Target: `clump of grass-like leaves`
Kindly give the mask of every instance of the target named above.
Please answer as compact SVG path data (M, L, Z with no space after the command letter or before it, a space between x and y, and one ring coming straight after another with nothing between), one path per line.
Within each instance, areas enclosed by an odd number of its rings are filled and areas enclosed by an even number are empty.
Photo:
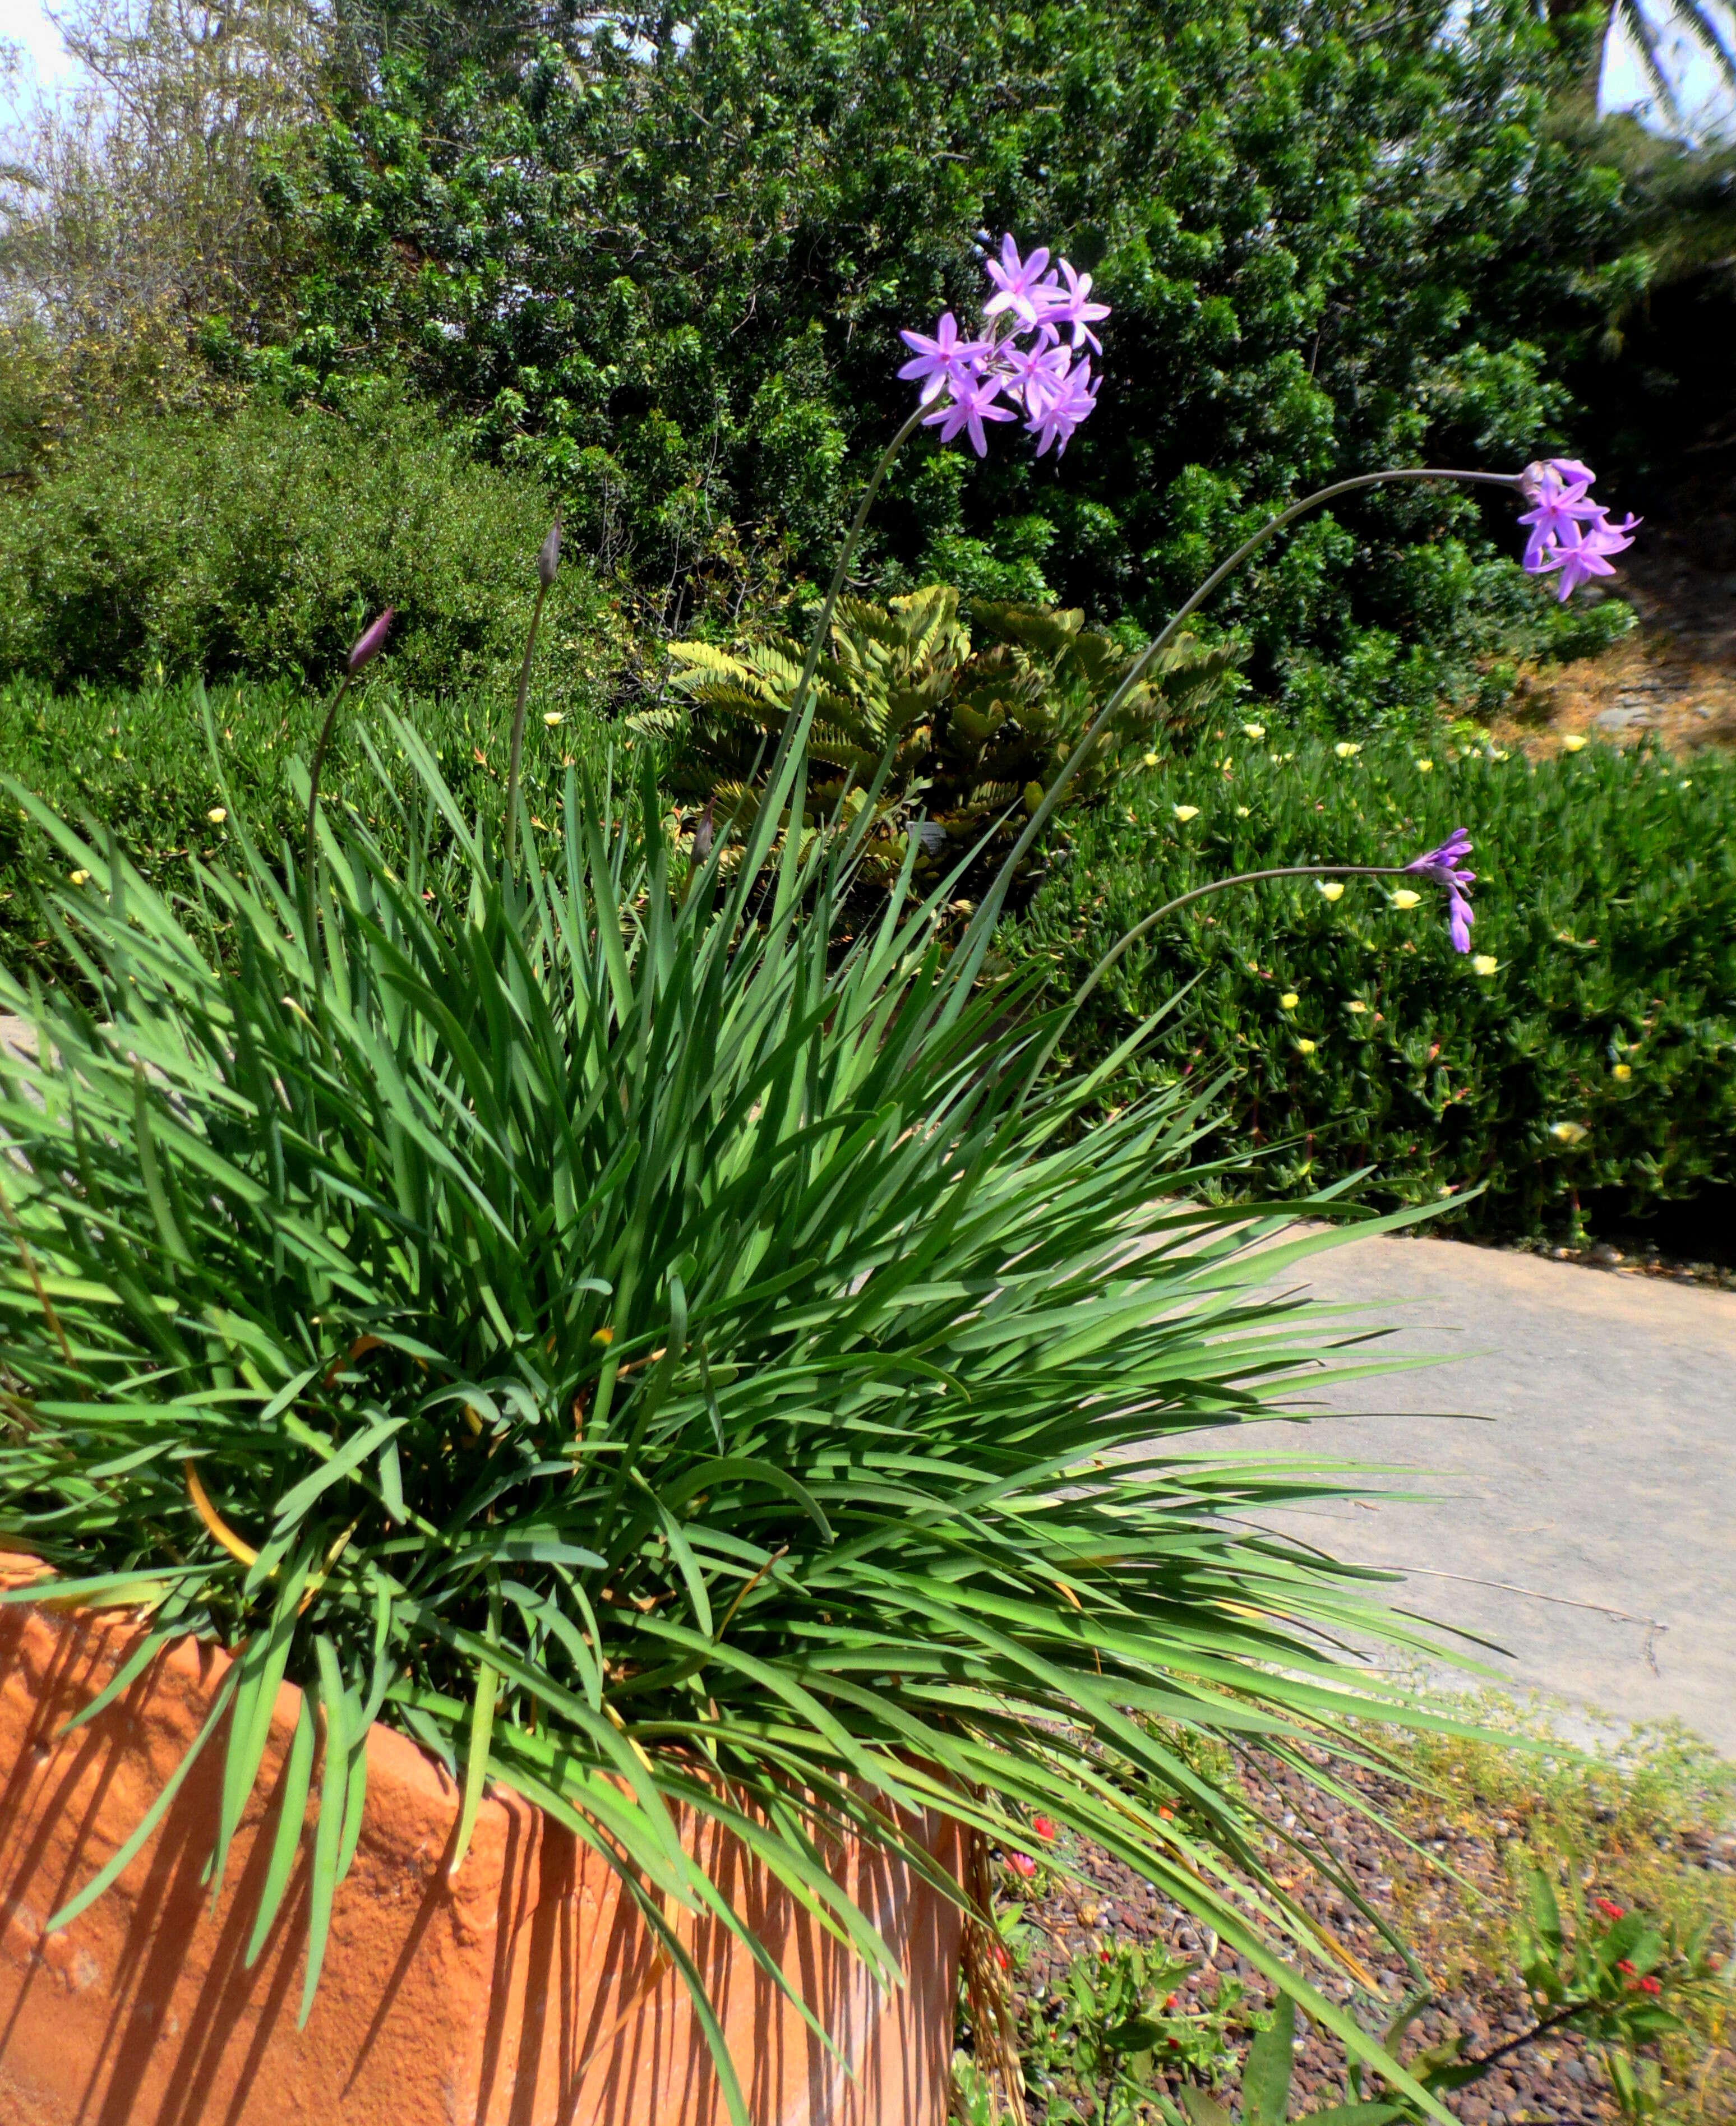
M214 1882L255 1783L281 1680L305 1692L248 1954L257 1956L284 1897L317 1785L305 2014L362 1812L368 1724L391 1722L447 1762L462 1786L460 1856L487 1779L518 1789L603 1854L709 2016L676 1920L708 1910L767 1959L679 1837L679 1806L733 1830L793 1896L887 1975L887 1949L826 1869L826 1834L854 1831L938 1874L901 1809L947 1811L984 1838L1017 1842L1039 1810L1144 1871L1368 2056L1371 2042L1282 1962L1308 1929L1264 1866L1261 1832L1175 1732L1293 1746L1370 1704L1344 1690L1327 1647L1348 1629L1403 1633L1342 1569L1238 1518L1348 1481L1197 1437L1273 1411L1324 1333L1261 1287L1284 1253L1247 1254L1280 1220L1177 1203L1204 1101L1167 1091L1086 1127L1100 1080L1037 1081L1056 1023L945 949L943 900L895 887L878 924L840 947L831 921L854 853L841 836L802 867L790 846L672 877L657 793L567 789L552 860L504 867L471 829L411 729L391 727L427 800L395 872L358 820L321 819L326 880L316 905L242 834L234 867L200 874L234 952L220 966L127 862L34 808L88 882L59 905L95 1007L0 985L6 1005L35 1018L40 1061L0 1065L8 1262L0 1293L0 1531L56 1568L69 1596L144 1611L150 1628L107 1697L188 1632L237 1651L197 1747L226 1750ZM167 1795L55 1924L97 1896L158 1821ZM707 2020L729 2106L745 2116L716 2023Z

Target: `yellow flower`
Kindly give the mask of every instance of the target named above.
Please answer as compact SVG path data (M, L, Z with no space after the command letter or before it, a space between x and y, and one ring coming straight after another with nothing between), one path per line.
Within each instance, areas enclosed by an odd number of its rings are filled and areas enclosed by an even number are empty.
M1334 747L1335 754L1341 760L1355 757L1362 749L1360 744L1340 740Z
M1256 744L1265 737L1265 726L1258 723L1244 723L1242 727L1244 735Z
M1563 1121L1551 1125L1549 1134L1558 1141L1568 1145L1574 1145L1582 1141L1588 1132L1584 1126L1575 1122Z
M548 711L544 713L543 719L546 726L551 727L558 726L564 720L563 712Z
M1412 909L1419 905L1421 895L1413 889L1400 888L1389 894L1389 902L1392 906L1402 911Z
M1431 759L1425 758L1418 758L1415 764L1419 772L1426 773L1432 771L1434 764Z
M90 875L88 870L81 869L73 870L69 875L70 883L76 886L81 886L88 881Z
M1473 957L1471 962L1473 971L1479 976L1492 976L1497 970L1499 962L1494 956L1488 954L1477 954Z
M1350 999L1345 1007L1350 1014L1358 1015L1365 1013L1367 1009L1365 1004L1359 999Z
M1250 808L1246 806L1239 806L1235 808L1236 815L1238 818L1246 818L1250 816Z
M1563 751L1572 754L1583 749L1588 742L1584 735L1575 733L1566 735L1562 741Z
M1199 807L1190 805L1176 805L1172 808L1175 817L1178 822L1185 823L1198 816Z
M1311 1056L1316 1052L1317 1045L1313 1040L1304 1038L1298 1040L1296 1043L1298 1052L1305 1056Z
M208 810L206 816L209 822L215 825L221 825L226 820L227 814L225 807L216 806Z
M1613 1075L1618 1081L1625 1082L1630 1080L1632 1075L1631 1066L1625 1063L1618 1063L1613 1066Z
M1280 999L1280 1008L1287 1011L1295 1009L1299 1001L1298 994L1292 990L1284 993Z
M1341 897L1345 889L1342 882L1336 880L1316 880L1317 889L1328 902L1335 902Z
M1157 767L1159 763L1160 756L1154 751L1148 751L1143 756L1143 764L1149 768Z

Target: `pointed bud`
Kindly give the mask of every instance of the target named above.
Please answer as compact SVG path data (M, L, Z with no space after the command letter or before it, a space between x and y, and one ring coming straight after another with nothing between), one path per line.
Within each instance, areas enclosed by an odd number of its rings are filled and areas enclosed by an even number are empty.
M553 584L561 547L561 522L558 514L537 555L537 565L540 582L545 590Z
M348 655L347 668L352 678L358 673L376 657L383 648L395 614L395 608L389 604L356 641Z

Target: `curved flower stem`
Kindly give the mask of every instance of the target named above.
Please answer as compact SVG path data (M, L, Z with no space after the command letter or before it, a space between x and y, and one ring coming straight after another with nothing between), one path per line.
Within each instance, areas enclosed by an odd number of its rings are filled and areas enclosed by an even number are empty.
M548 585L539 581L518 681L510 740L509 777L507 785L505 842L509 865L518 834L518 794L522 760L522 747L528 687L537 637Z
M822 654L833 613L845 583L848 569L874 499L896 455L920 424L929 409L920 404L897 432L880 458L865 489L846 536L815 627L792 704L792 716L800 714Z
M316 821L322 768L339 710L352 683L353 673L346 671L326 715L316 743L310 769L310 791L305 829L305 884L308 928L308 945L315 990L319 985L319 961L314 931L317 900L316 869L317 857Z
M1232 886L1270 880L1298 876L1416 876L1402 865L1382 866L1325 864L1278 867L1234 875L1202 885L1164 904L1127 932L1096 965L1073 998L1075 1009L1128 950L1166 916L1204 897Z
M786 794L785 779L792 771L792 758L806 731L808 698L830 631L832 617L846 579L848 569L871 507L896 455L921 423L928 409L919 404L887 447L873 472L846 536L815 626L785 725L767 777L767 796L740 869L744 882L750 881L764 859ZM759 824L768 829L763 843L759 842Z
M1227 558L1178 610L1132 665L1062 766L985 895L960 949L974 947L980 958L1017 867L1050 819L1067 787L1095 752L1109 723L1133 688L1183 626L1223 582L1274 536L1306 513L1346 494L1395 481L1416 480L1494 484L1523 492L1524 475L1436 468L1405 468L1363 475L1339 481L1306 496L1272 518Z

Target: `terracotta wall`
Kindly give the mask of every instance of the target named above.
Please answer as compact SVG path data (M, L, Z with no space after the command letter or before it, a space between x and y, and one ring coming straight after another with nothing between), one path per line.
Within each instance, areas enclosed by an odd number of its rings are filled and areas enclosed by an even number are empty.
M215 1742L118 1884L64 1931L45 1937L42 1920L103 1864L155 1797L202 1721L225 1657L183 1642L91 1725L55 1743L57 1728L101 1687L136 1638L135 1623L0 1608L0 2126L679 2126L728 2116L684 1990L602 1862L514 1796L486 1802L456 1886L447 1880L458 1798L445 1775L406 1739L377 1727L370 1739L368 1805L353 1867L338 1893L324 1973L307 2029L296 2032L305 1943L306 1839L276 1935L251 1972L241 1963L269 1841L259 1839L296 1716L297 1693L282 1693L260 1796L250 1804L215 1911L201 1881L216 1812L222 1753ZM682 1925L722 2015L756 2126L941 2126L952 2048L958 1949L956 1908L877 1856L840 1854L838 1868L902 1961L911 1983L888 1994L713 1831L688 1825L716 1879L832 2032L856 2071L855 2084L716 1923ZM955 1828L936 1821L930 1848L956 1867Z

